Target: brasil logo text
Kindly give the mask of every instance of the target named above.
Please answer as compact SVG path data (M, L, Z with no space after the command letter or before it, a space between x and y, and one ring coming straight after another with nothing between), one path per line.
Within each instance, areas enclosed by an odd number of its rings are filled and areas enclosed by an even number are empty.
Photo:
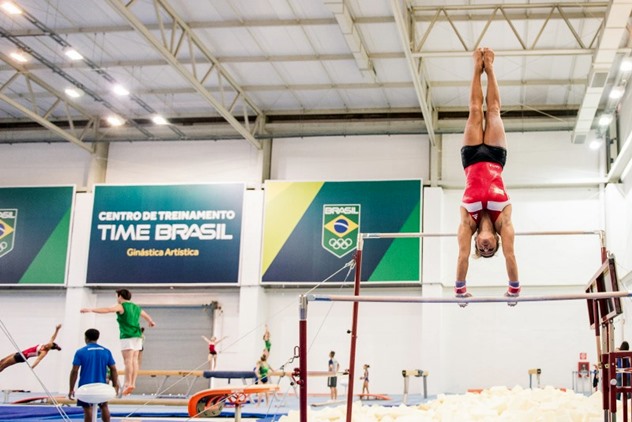
M322 247L339 258L346 255L357 247L357 237L360 224L360 204L341 204L333 205L325 204L323 207L323 220L322 243Z
M18 210L16 209L0 209L0 258L9 253L13 249L14 243L14 239Z

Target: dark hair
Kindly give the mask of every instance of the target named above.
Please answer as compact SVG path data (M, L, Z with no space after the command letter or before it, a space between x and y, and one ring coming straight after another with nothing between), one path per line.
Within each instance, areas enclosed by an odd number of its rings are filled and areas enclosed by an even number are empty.
M51 350L56 350L60 351L62 350L61 348L57 343L53 342L51 348Z
M118 289L120 290L116 290L117 295L121 297L125 300L131 300L132 295L130 291L126 289Z
M499 249L500 247L500 237L498 233L494 233L494 236L496 240L496 246L492 253L489 255L482 255L476 244L476 237L474 237L474 258L490 258L494 256Z
M96 329L92 328L85 331L85 337L88 341L92 342L96 342L99 338L100 336L100 332Z
M629 343L627 341L624 341L621 343L620 350L629 350Z
M330 351L330 356L333 356L331 357L335 356L335 351Z

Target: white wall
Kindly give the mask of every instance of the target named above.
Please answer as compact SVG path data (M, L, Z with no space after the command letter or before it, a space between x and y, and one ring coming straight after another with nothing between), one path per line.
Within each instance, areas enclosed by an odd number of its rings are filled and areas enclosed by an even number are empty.
M70 143L63 143L53 144L39 143L37 144L26 144L4 145L0 146L0 185L5 186L13 186L74 184L79 187L83 187L87 177L91 160L90 154L84 150Z
M570 133L564 132L538 132L536 133L511 133L507 134L508 151L506 167L503 172L503 179L507 187L519 187L546 186L564 184L574 184L580 181L593 180L600 176L601 166L602 156L583 144L570 144ZM443 135L442 178L445 184L462 187L464 183L463 169L461 163L460 151L462 144L462 134Z
M590 361L595 361L594 341L583 302L506 305L470 305L467 309L445 305L361 304L356 371L370 363L373 392L402 393L403 387L402 369L430 370L429 393L454 392L497 384L528 386L528 368L542 367L542 382L567 388L580 351L588 353ZM218 301L223 310L217 328L230 337L221 344L220 367L228 369L250 369L261 351L263 327L268 322L272 335L271 365L276 368L291 360L298 341L298 297L304 288L263 288L259 286L263 193L260 187L264 156L244 141L224 142L120 143L110 145L106 182L111 183L164 183L245 181L252 188L246 192L240 288L174 289L133 289L135 299L142 304L199 304ZM514 207L514 221L517 231L564 230L593 230L608 227L610 242L618 254L629 254L629 224L618 223L632 212L631 190L604 192L595 187L535 187L600 176L602 164L598 155L570 143L568 133L510 134L510 151L506 177ZM115 350L121 368L116 325L113 316L79 315L80 307L109 305L114 302L113 291L85 288L85 280L92 194L79 192L76 202L67 290L0 290L0 317L13 337L24 348L46 339L57 321L65 322L60 338L64 351L49 355L37 371L50 389L64 392L73 351L82 344L82 330L95 325L103 332L102 342ZM422 136L342 137L274 140L272 149L271 172L273 179L300 180L373 180L427 178L430 172L428 140ZM524 294L576 293L599 266L598 242L589 236L574 238L518 238L516 245ZM0 184L7 185L86 183L91 157L78 148L66 144L0 145ZM460 136L443 136L442 187L424 189L424 231L456 232L463 176L459 156ZM351 304L309 303L309 369L324 370L329 350L335 350L342 367L348 367ZM454 238L424 240L423 272L424 288L364 288L363 295L451 296L456 249ZM501 295L506 279L501 256L473 262L468 277L475 295ZM24 388L40 390L25 366L10 368L0 376L0 388ZM309 379L311 392L326 392L325 379ZM609 214L606 201L626 205L623 214ZM421 392L421 379L411 379L411 393ZM0 341L0 353L9 354L14 349L5 341ZM318 290L322 293L349 293L349 288ZM298 365L296 360L285 367L291 370ZM632 259L623 259L629 269Z
M427 179L429 175L429 140L424 136L401 136L332 137L326 138L295 138L274 140L273 148L271 178L282 180L378 180L401 179Z
M221 182L241 182L258 185L261 181L262 153L247 142L221 141L209 142L200 141L164 142L114 143L110 144L106 182L114 184L150 183Z

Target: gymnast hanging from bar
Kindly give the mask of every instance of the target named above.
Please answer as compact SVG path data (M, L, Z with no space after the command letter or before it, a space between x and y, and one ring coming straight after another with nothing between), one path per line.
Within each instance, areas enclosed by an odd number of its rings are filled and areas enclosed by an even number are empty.
M457 297L471 297L467 291L466 280L473 235L474 237L474 256L489 258L502 246L509 282L506 297L518 296L520 292L517 264L514 253L514 230L511 219L512 207L502 179L502 171L506 161L507 151L506 135L500 113L500 94L493 67L494 53L490 48L479 48L473 53L474 65L474 73L471 85L469 114L464 133L461 156L466 178L466 184L460 209L460 223L457 233L459 250L456 274L455 293ZM481 76L484 71L487 77L486 114L483 113L483 95ZM508 302L512 307L516 302Z

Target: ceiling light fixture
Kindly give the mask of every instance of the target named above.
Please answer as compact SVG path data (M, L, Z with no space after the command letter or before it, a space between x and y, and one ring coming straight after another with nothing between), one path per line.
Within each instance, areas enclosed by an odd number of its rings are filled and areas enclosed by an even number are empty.
M24 63L28 62L28 58L27 57L24 53L20 52L12 52L11 54L10 52L10 57L14 59L16 61L20 63Z
M597 150L601 147L602 143L602 139L596 138L597 139L593 139L589 144L589 148L592 150Z
M126 96L130 94L129 90L127 90L124 86L117 84L118 85L114 85L112 89L115 94L119 96Z
M156 115L152 117L152 119L153 123L157 125L166 125L169 123L164 117L159 115Z
M626 90L622 87L614 87L611 91L609 95L610 99L616 99L614 100L622 98L623 95L625 91Z
M84 92L76 88L68 88L64 91L67 96L73 98L78 98L82 96Z
M603 127L604 126L608 126L612 121L612 116L613 115L605 114L600 117L598 124Z
M7 13L11 15L17 15L22 14L22 10L13 3L8 1L5 2L4 1L0 7Z
M124 120L118 116L114 115L111 115L107 117L106 120L110 126L116 127L117 126L121 126L124 124Z
M68 47L63 50L64 53L70 60L75 61L83 60L83 57L78 51L71 47Z
M624 59L621 63L620 67L620 71L625 72L627 72L632 71L632 59Z

